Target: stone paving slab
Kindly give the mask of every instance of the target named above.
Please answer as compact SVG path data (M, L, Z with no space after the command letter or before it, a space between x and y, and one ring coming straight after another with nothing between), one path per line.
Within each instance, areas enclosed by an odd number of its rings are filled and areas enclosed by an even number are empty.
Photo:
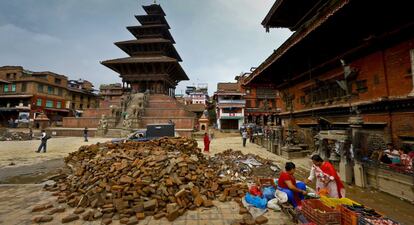
M32 218L42 215L46 215L50 209L40 212L31 212L32 208L36 205L49 202L53 203L56 208L59 204L55 201L56 197L52 196L50 192L41 190L43 185L35 184L21 184L19 185L0 185L0 224L11 225L21 225L32 224ZM202 208L192 211L188 211L183 215L171 223L165 218L156 221L153 217L147 217L138 224L149 225L165 225L169 224L176 225L230 225L236 219L240 219L243 217L239 213L239 207L237 203L233 202L227 202L223 203L218 201L214 201L215 206L211 208ZM286 215L280 212L268 211L265 215L269 220L268 225L288 225L293 224ZM66 208L66 212L53 215L54 219L50 222L41 224L61 224L61 218L68 215L74 211L74 208L70 208L65 204L60 204ZM90 222L84 221L80 219L74 222L66 223L72 225L100 225L100 220ZM120 221L114 221L110 224L119 225Z

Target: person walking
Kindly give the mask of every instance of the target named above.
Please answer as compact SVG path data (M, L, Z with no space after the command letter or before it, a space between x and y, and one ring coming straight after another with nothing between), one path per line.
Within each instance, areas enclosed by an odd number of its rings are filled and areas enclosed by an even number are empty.
M248 134L246 130L245 129L242 133L243 147L246 147L246 143L248 135Z
M88 129L89 128L85 127L83 132L84 136L84 142L88 142Z
M204 144L204 152L208 152L207 153L209 152L210 138L208 134L206 132L204 135L204 140L203 138Z
M253 137L253 128L251 128L253 127L249 128L248 132L249 130L248 134L249 138L249 142L252 143L254 142Z
M32 128L29 128L29 138L28 136L29 140L32 140L33 136L33 132Z
M46 130L42 130L41 133L41 143L37 151L35 152L39 153L43 148L44 154L46 151L48 137L45 131Z

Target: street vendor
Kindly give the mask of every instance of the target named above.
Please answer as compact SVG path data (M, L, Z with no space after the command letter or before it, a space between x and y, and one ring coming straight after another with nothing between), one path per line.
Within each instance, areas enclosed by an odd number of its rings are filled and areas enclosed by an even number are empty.
M410 171L412 168L412 159L409 155L410 148L408 146L404 145L399 149L400 159L401 159L400 163L406 170Z
M288 202L292 204L296 209L297 206L301 206L301 202L304 198L305 197L303 196L307 194L306 190L306 186L305 183L301 182L296 182L296 180L294 176L295 170L295 164L292 162L287 162L285 166L285 171L281 172L280 176L278 180L278 190L279 190L286 193L288 197Z
M345 189L343 184L338 174L333 166L330 162L325 161L318 155L313 155L311 159L312 159L313 165L311 169L310 175L305 183L309 184L312 180L316 178L316 192L320 192L324 190L328 192L327 195L333 198L340 198L345 197Z
M385 155L390 159L393 164L399 164L400 162L400 156L399 151L395 149L393 144L388 142L386 150L384 152Z

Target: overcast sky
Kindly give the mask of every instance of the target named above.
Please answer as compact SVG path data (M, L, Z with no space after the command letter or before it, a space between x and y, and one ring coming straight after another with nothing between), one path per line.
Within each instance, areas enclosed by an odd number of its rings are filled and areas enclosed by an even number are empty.
M104 83L121 82L117 74L99 63L101 61L114 58L127 57L125 53L114 45L113 42L134 39L125 26L140 25L133 15L145 14L140 5L152 4L151 0L0 0L0 66L7 65L20 65L27 69L35 71L50 71L65 75L72 79L84 78L93 82L96 87ZM171 27L171 32L176 42L176 47L183 60L182 65L190 79L190 82L181 82L176 91L180 94L186 85L201 83L208 83L210 94L216 90L217 82L233 82L235 76L244 71L248 71L252 66L257 66L273 52L291 33L285 29L274 29L267 33L260 23L276 0L158 0L167 15L166 19Z

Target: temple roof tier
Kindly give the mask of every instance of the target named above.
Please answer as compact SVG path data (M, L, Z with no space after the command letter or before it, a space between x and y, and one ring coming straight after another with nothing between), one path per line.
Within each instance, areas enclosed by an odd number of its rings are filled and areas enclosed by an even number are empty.
M175 88L180 81L189 79L179 62L183 61L174 46L175 42L169 30L170 27L165 17L165 14L160 5L154 4L143 7L147 15L137 15L136 18L142 25L138 26L130 26L126 28L135 36L136 40L132 40L116 42L115 45L128 54L130 57L107 60L100 63L118 73L123 82L128 82L133 90L139 92L149 90L155 93L166 93L173 94L169 88Z
M171 34L168 29L167 25L160 24L158 25L150 25L134 26L130 26L126 28L138 39L147 38L162 38L170 40L174 45L176 43L175 42Z
M143 8L148 15L159 15L166 16L165 12L163 10L160 5L156 4L151 4L153 5L143 6Z
M158 24L167 25L167 28L170 29L170 27L164 16L160 15L135 15L136 19L143 25L154 25Z
M152 38L148 39L130 40L128 41L116 42L115 45L122 49L126 53L131 56L154 55L165 55L176 59L181 62L182 60L171 41L166 39L160 38Z
M142 56L140 57L131 57L115 59L111 60L103 61L102 64L110 68L121 75L119 76L122 77L125 75L132 75L138 77L145 75L170 74L171 78L175 80L190 80L176 59L165 56Z

